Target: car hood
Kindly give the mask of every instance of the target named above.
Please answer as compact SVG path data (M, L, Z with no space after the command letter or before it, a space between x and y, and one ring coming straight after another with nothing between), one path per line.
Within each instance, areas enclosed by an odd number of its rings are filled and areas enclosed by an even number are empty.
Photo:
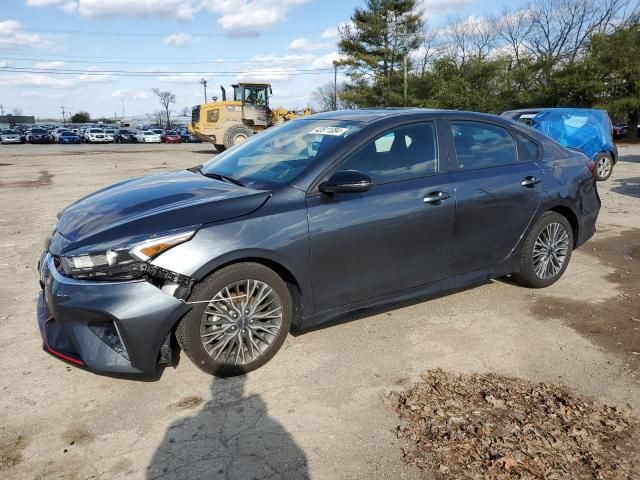
M56 229L66 240L63 250L68 251L88 245L95 245L143 235L160 234L179 229L192 227L249 214L262 206L271 195L269 191L256 190L225 183L188 170L151 175L128 180L109 186L75 202L60 213Z

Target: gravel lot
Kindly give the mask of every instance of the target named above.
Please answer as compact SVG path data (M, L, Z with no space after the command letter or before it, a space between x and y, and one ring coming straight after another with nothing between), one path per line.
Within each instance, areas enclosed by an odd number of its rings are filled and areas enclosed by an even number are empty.
M388 391L407 389L425 370L436 368L462 373L487 372L564 385L574 392L612 404L628 404L640 408L640 146L621 147L622 158L609 181L599 184L603 204L596 237L575 253L563 280L545 290L528 290L502 280L438 298L360 316L323 329L288 338L281 352L265 367L242 378L221 381L202 374L184 357L176 369L167 368L157 380L134 381L98 376L70 366L43 353L35 313L38 288L36 265L45 237L55 223L55 214L70 202L102 186L129 177L192 166L210 158L213 150L206 144L181 145L21 145L0 147L0 365L0 476L4 479L51 478L241 478L391 478L431 478L425 473L402 462L402 442L392 433L399 420L383 401Z

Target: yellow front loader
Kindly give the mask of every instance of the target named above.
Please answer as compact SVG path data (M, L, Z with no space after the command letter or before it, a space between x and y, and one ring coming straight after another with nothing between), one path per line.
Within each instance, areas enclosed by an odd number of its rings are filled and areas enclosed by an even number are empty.
M217 100L214 96L214 101L194 107L192 111L192 120L188 127L189 131L203 140L214 144L218 151L222 151L235 145L241 143L254 134L274 125L297 118L302 115L311 115L311 109L307 108L300 113L282 108L269 109L269 97L272 92L270 84L258 83L240 83L233 86L233 99L228 101L225 88L221 86L222 100Z

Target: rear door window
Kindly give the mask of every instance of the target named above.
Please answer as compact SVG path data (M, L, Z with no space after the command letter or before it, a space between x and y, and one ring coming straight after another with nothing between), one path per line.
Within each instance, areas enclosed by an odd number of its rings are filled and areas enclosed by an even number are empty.
M449 121L455 147L458 170L468 170L506 165L516 163L518 159L516 144L514 139L507 129L493 124L473 121Z

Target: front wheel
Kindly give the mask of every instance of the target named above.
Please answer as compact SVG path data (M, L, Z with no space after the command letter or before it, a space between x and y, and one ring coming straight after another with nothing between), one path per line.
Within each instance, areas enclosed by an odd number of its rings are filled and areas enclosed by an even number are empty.
M182 349L194 364L207 373L218 376L234 376L252 371L267 363L281 347L288 333L292 320L293 311L291 295L287 286L280 276L270 269L258 263L240 263L228 266L211 275L195 286L188 302L194 302L194 308L184 316L176 330L176 337Z
M573 233L571 225L564 216L556 212L549 211L543 214L530 231L526 238L522 248L520 262L519 271L513 274L513 279L524 286L535 288L541 288L549 286L554 283L562 276L568 265L573 248Z
M596 164L596 181L602 181L607 180L611 176L613 168L613 161L610 155L605 153L599 153L595 160Z
M225 148L230 148L243 142L253 135L253 131L249 128L243 125L237 125L231 127L225 132L224 136L223 141Z

